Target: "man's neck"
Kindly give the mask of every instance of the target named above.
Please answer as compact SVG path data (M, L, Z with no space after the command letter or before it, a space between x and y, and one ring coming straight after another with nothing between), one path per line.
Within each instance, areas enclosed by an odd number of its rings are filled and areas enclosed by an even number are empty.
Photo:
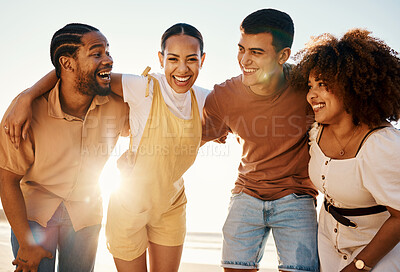
M60 104L62 109L65 113L83 120L84 119L94 97L83 94L77 90L75 86L72 86L69 82L65 82L61 81L60 86Z
M280 92L285 85L286 85L287 81L283 72L282 70L282 72L271 78L266 82L264 84L262 83L255 85L249 87L254 94L265 96L270 96Z

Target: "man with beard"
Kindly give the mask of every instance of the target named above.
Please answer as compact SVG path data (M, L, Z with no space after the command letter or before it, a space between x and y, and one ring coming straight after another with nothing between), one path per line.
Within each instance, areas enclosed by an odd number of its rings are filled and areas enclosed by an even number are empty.
M32 101L33 117L29 133L16 149L9 140L4 130L0 131L0 194L4 210L12 229L11 240L15 259L12 263L17 266L16 271L54 271L56 251L58 248L58 263L60 271L93 271L102 216L102 203L98 181L101 171L117 141L120 134L127 134L127 123L128 109L121 99L110 92L110 74L113 62L108 50L108 42L98 29L84 24L68 24L53 35L50 49L51 59L59 79L54 89ZM7 130L4 119L1 125ZM17 98L13 102L9 109L16 103Z

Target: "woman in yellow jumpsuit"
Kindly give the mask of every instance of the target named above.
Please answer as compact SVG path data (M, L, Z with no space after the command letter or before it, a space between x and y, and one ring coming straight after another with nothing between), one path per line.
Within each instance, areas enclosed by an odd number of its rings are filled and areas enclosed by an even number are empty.
M113 254L118 271L146 271L146 250L148 246L151 271L178 271L186 230L186 199L182 176L195 160L201 139L201 113L207 91L193 85L197 77L205 57L201 35L194 27L186 24L175 24L163 34L159 55L160 63L166 74L148 74L148 68L141 76L112 74L111 86L113 91L122 95L130 107L130 126L132 131L130 149L118 160L123 177L120 189L111 196L107 217L106 233L109 251Z
M201 139L201 120L202 110L208 91L193 85L204 62L203 41L201 33L191 25L179 23L166 30L161 39L161 51L157 54L165 74L148 74L150 69L146 69L142 76L115 74L111 74L111 87L113 92L123 97L130 107L131 144L128 151L120 158L119 163L123 178L120 188L111 196L107 216L106 232L108 249L112 253L118 272L147 271L146 252L149 248L150 271L178 272L186 230L186 199L182 176L195 160ZM31 97L36 97L53 88L58 79L53 70L29 89ZM18 118L18 122L9 118L8 123L17 123L24 124L29 115L29 107L19 107L14 109L13 118Z

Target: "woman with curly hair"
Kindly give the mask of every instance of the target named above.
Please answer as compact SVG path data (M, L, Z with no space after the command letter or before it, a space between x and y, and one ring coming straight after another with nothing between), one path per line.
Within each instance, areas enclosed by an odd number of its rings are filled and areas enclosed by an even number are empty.
M312 39L305 49L296 54L296 59L301 59L297 66L293 71L292 84L301 90L308 90L307 99L314 112L316 122L310 132L310 154L309 173L312 181L325 197L319 220L318 242L321 271L369 271L400 271L400 164L398 158L400 151L400 132L390 124L400 119L400 63L398 54L382 41L373 37L366 30L356 29L347 32L340 40L329 34L324 34Z

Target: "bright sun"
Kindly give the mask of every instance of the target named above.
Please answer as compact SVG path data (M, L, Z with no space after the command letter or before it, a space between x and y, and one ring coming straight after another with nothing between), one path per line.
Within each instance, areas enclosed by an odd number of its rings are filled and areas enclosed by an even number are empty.
M126 151L129 140L121 137L118 141L116 146L113 150L111 155L104 167L102 172L100 176L99 182L102 194L103 202L103 206L104 214L106 215L108 204L109 199L111 194L116 190L117 190L120 184L120 173L117 167L117 161L119 157ZM103 217L106 218L106 216Z

